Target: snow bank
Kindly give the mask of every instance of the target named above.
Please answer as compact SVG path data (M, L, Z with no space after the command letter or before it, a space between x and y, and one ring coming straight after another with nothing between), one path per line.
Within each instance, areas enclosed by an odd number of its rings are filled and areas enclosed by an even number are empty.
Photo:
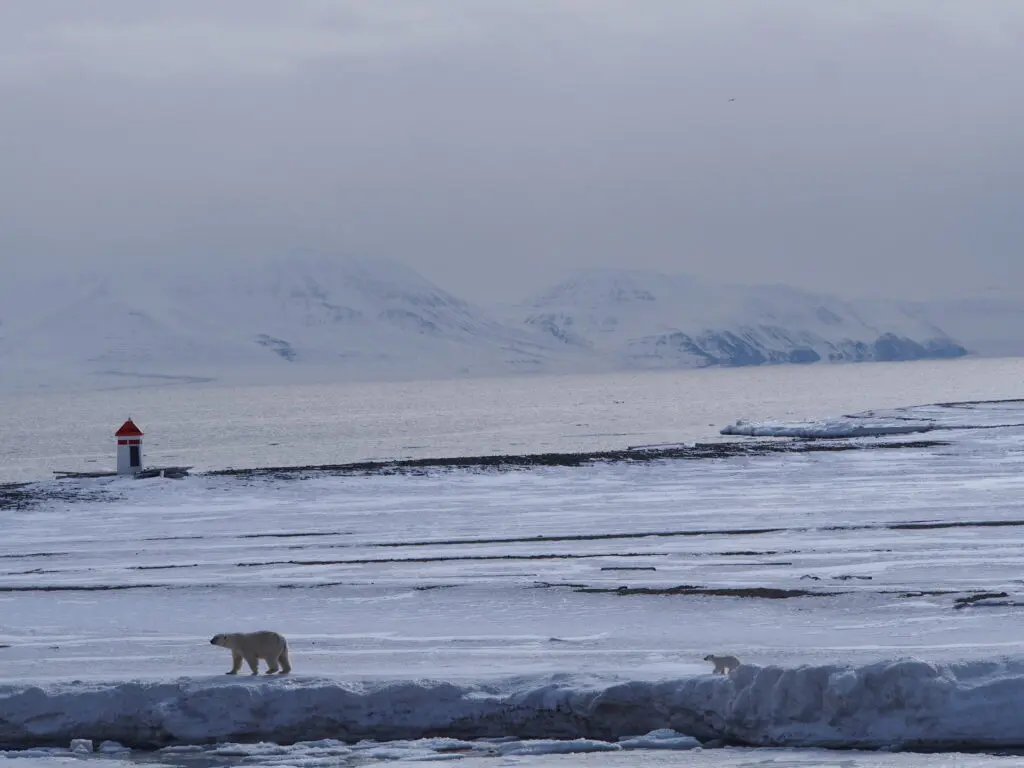
M622 749L619 745L600 740L579 738L567 740L543 739L520 741L515 741L496 745L495 749L496 753L502 756L545 755L556 754L572 754L615 751Z
M336 768L342 765L362 765L372 761L405 762L438 762L466 758L529 757L623 751L632 749L689 750L701 746L697 740L669 730L662 730L616 743L587 739L555 740L483 739L472 741L444 738L393 741L382 743L367 739L350 745L332 738L284 745L265 742L243 743L222 743L210 746L193 745L164 747L157 752L146 752L142 761L139 754L122 748L116 760L89 757L89 768L126 768L143 762L153 768L169 768L185 764L206 765L228 765L238 762L258 768ZM71 748L37 748L21 751L0 751L0 763L6 768L24 764L33 768L70 768L83 765L76 758L89 753L74 749L74 742Z
M0 765L4 768L83 768L84 764L91 768L133 768L130 764L120 759L103 759L90 756L87 764L82 760L80 755L71 754L64 750L33 750L24 752L0 753ZM147 768L174 768L170 765L146 760Z
M684 735L670 729L658 729L642 736L620 738L618 745L623 749L689 750L701 746L700 741L691 736Z
M572 751L610 748L595 743L622 741L610 749L635 748L665 737L677 749L696 745L682 734L761 746L878 748L892 746L943 749L1024 746L1018 713L1024 709L1024 661L938 665L910 659L861 667L809 666L794 668L743 666L729 677L708 675L655 682L636 681L584 685L562 676L512 684L465 686L426 681L391 684L355 684L325 679L270 678L110 684L60 683L45 687L7 686L0 689L0 744L8 746L68 745L72 739L111 740L135 747L263 741L285 744L314 739L391 741L439 737L464 740L507 737L567 741L587 739L558 747ZM539 746L501 746L505 753Z
M798 422L794 423L772 422L751 422L740 420L724 427L719 432L724 435L770 437L827 438L831 439L909 434L927 432L937 428L934 424L919 422L894 423L890 422L867 422L857 419L841 419L816 422Z

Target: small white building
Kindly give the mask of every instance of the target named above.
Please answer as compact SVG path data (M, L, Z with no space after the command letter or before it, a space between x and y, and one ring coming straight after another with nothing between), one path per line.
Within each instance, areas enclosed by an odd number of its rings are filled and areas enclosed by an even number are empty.
M142 470L142 439L143 433L130 417L115 433L117 440L117 474L135 474Z

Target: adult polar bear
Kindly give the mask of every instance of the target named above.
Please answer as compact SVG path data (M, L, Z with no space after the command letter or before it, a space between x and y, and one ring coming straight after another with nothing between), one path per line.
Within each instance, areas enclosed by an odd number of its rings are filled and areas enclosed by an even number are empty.
M250 633L229 633L216 635L210 640L210 644L230 649L232 654L232 668L227 674L232 675L237 674L241 667L243 660L247 663L254 676L259 674L258 663L259 659L264 659L268 666L267 674L277 673L284 674L291 672L286 639L278 633L270 631L259 631Z
M726 675L737 669L741 666L741 662L734 656L729 655L719 656L710 654L704 657L704 660L710 662L714 665L713 674L719 674Z

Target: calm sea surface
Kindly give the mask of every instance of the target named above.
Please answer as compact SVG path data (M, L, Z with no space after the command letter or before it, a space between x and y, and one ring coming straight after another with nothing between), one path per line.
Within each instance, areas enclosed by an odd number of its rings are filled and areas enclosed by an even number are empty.
M335 463L369 459L594 450L641 444L718 439L719 428L738 419L797 419L829 417L867 409L956 400L1024 398L1024 358L930 362L795 366L571 376L543 376L442 381L241 387L198 384L66 394L0 395L0 481L45 479L55 470L104 470L114 468L114 431L130 414L145 432L146 464L186 464L201 469Z

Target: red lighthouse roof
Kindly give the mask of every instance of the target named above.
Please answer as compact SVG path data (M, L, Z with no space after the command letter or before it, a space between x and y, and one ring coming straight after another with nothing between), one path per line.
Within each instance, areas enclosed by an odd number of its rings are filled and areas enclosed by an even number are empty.
M115 437L140 437L144 434L130 417L115 433Z

